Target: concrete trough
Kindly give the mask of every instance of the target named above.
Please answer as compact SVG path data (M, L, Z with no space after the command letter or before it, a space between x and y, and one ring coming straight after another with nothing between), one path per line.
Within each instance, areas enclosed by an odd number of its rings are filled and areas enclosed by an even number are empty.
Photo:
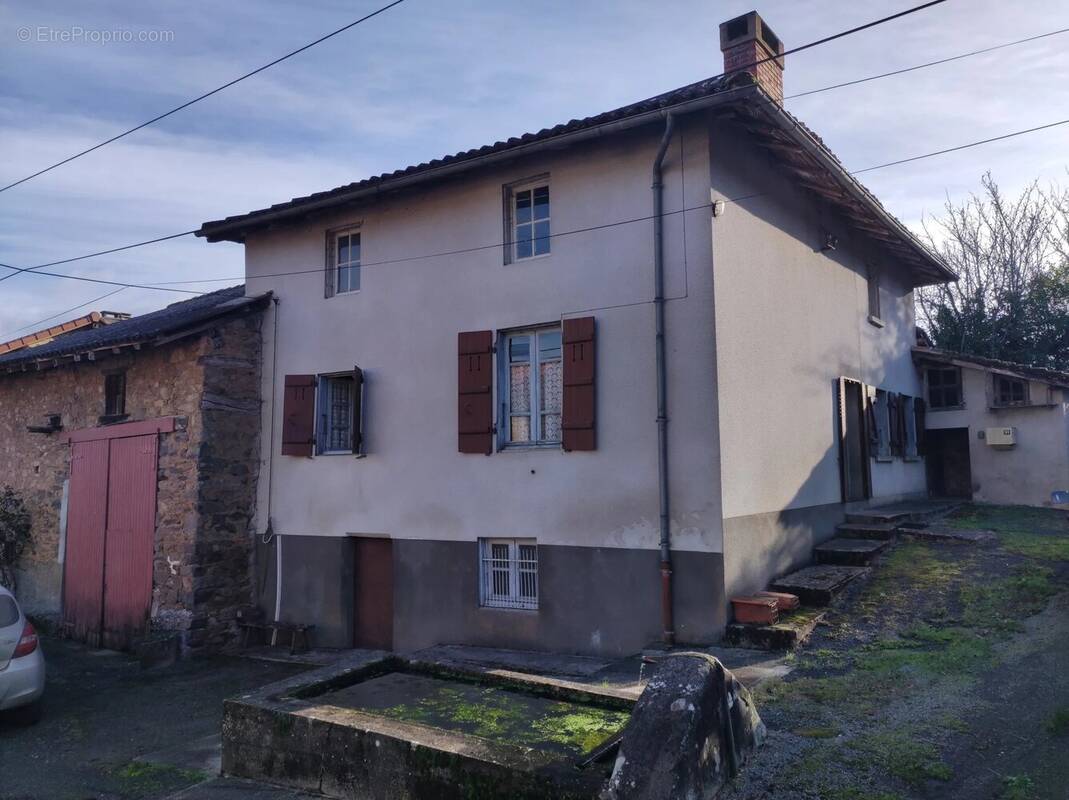
M330 667L313 670L224 703L222 773L260 780L339 798L546 798L596 798L612 770L612 753L586 764L603 743L625 727L635 699L622 691L496 670L481 671L444 662L427 663L380 653L357 653Z

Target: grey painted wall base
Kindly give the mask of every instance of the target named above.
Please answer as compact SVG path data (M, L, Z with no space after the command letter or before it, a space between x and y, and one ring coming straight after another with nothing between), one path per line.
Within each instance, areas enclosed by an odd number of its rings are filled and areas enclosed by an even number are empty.
M726 594L730 597L764 589L771 580L811 562L813 547L834 536L836 526L844 520L847 507L840 503L828 504L724 519L724 535ZM863 507L871 503L857 504Z
M617 656L630 654L661 638L659 557L656 550L554 546L539 546L539 610L533 611L484 608L479 605L478 543L394 539L394 648L402 653L437 644L462 644ZM288 536L283 538L282 620L315 624L314 645L345 647L352 646L353 600L353 540L339 537ZM726 625L723 556L715 553L675 552L676 638L680 643L709 644L719 640ZM264 547L257 552L260 558L273 557L275 549ZM264 596L261 602L269 617L274 613ZM261 590L264 595L274 587L268 579Z

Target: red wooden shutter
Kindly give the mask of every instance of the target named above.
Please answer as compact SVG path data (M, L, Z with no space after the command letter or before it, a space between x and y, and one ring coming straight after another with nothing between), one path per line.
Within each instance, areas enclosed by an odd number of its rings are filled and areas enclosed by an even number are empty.
M926 405L924 399L920 398L914 398L914 408L917 450L917 454L922 456L926 454Z
M493 376L493 339L491 330L458 333L458 452L490 455L493 450L493 403L492 398Z
M313 456L315 404L315 375L286 375L285 381L283 408L282 443L282 455Z
M354 455L363 454L363 409L364 373L358 366L354 366L353 379L353 397L351 431L352 435L352 450Z
M563 440L562 444L565 451L590 451L596 449L595 423L595 317L564 319L563 324Z

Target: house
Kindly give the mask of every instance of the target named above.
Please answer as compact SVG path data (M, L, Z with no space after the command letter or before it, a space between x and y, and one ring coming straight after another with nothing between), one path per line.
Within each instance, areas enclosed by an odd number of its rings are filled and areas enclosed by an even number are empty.
M929 485L933 494L1001 504L1051 505L1053 492L1069 492L1069 373L947 351L928 346L914 347L914 358L923 376L928 412L926 417L925 448L929 474Z
M913 288L955 277L846 171L819 139L782 107L782 60L783 46L756 12L719 28L727 77L711 78L622 108L201 226L199 237L245 244L247 293L275 295L263 327L265 411L257 519L268 577L261 603L282 622L314 624L317 643L411 649L442 642L606 654L631 653L653 641L708 643L722 636L730 595L753 590L803 562L853 506L927 494L923 459L900 452L868 452L865 398L920 397L921 386L912 362Z
M261 313L269 300L265 294L247 296L242 285L173 304L157 312L96 324L62 326L0 356L0 472L25 502L32 517L32 550L24 554L16 574L18 596L27 613L60 621L70 635L95 645L127 648L151 633L172 630L190 652L223 649L234 639L237 611L252 604L251 522L259 463Z

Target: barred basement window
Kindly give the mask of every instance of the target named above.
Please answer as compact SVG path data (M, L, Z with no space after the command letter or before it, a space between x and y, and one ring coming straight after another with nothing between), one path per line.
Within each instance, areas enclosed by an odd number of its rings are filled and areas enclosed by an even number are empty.
M534 610L538 609L538 562L536 541L532 539L496 539L480 539L480 568L481 604L487 607Z

